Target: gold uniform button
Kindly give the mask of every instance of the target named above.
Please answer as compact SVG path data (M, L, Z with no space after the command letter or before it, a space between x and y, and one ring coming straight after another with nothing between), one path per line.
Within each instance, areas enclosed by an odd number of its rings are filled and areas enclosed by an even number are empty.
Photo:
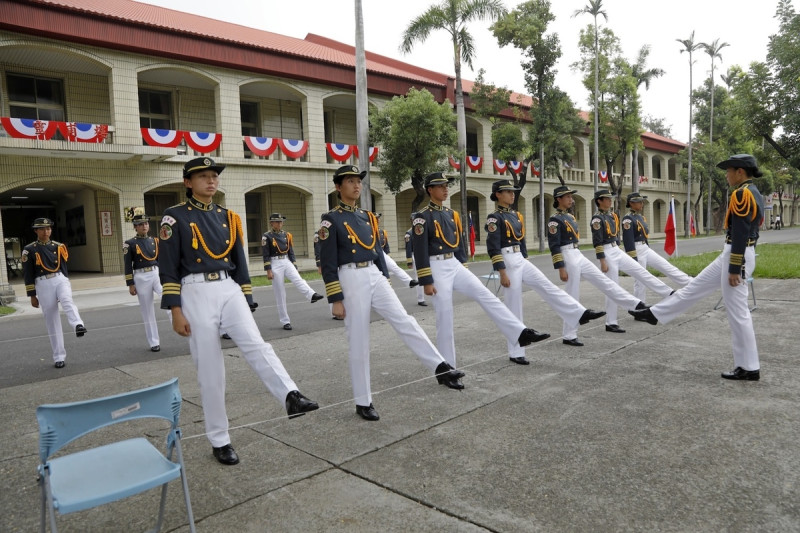
M225 243L228 244L231 242L228 240L226 240Z
M193 208L192 207L188 207L187 210L191 211Z
M222 227L227 228L227 224L223 223L222 226Z
M219 207L217 210L217 212L221 212L222 211Z
M228 257L224 258L224 262L228 262L228 258L226 258Z
M356 251L355 249L354 249L351 250L355 255Z
M199 263L203 260L201 258L197 258L196 261L198 263Z

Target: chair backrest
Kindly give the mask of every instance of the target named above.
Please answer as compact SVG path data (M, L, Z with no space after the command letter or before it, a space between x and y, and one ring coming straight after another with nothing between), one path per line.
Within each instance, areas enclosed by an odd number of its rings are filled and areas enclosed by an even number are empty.
M37 409L36 414L40 429L39 452L42 463L64 446L78 438L101 428L130 420L155 417L170 420L173 430L178 426L182 399L179 391L177 377L169 381L155 386L107 397L72 403L40 405Z

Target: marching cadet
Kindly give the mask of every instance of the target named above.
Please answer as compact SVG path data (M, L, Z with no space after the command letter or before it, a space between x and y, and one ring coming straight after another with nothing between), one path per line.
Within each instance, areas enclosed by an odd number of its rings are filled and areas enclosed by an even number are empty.
M640 264L644 268L651 267L665 275L681 287L686 286L691 278L649 247L648 240L649 228L646 220L642 213L643 207L643 202L647 197L642 195L638 192L633 192L627 195L626 206L631 210L622 219L622 239L626 253ZM646 301L646 285L636 278L633 293L640 301Z
M684 287L655 305L632 313L634 317L641 318L654 325L659 322L668 323L721 286L722 294L731 331L734 370L722 373L721 377L725 379L755 381L760 380L760 363L750 310L748 304L748 288L746 280L756 268L755 248L759 235L759 227L764 216L764 199L752 180L763 175L759 169L755 158L748 154L736 154L716 166L725 170L728 184L733 189L725 219L726 236L723 252Z
M268 279L272 281L280 321L284 330L292 330L287 310L284 277L288 278L292 283L305 297L311 303L321 300L323 296L315 292L301 276L298 271L293 246L293 239L292 234L283 230L283 225L286 217L279 213L272 213L269 219L271 231L263 234L261 239L263 260Z
M253 299L243 238L242 223L238 214L211 202L219 186L219 175L225 167L206 157L189 160L183 167L183 181L188 199L184 203L168 208L164 213L160 229L160 275L163 288L161 307L171 310L173 331L189 339L190 351L197 370L205 421L206 434L213 447L213 455L221 464L232 465L240 460L231 444L225 405L225 370L219 335L221 331L228 333L238 346L244 357L271 393L284 403L289 419L317 409L319 405L301 394L269 343L264 341L252 316L257 306Z
M410 277L403 269L399 267L395 261L391 258L388 232L384 229L379 227L379 245L384 252L384 257L389 275L397 278L410 288L418 287L418 282ZM382 213L376 213L375 215L379 223L382 216Z
M448 196L448 185L455 179L436 172L425 177L424 186L430 198L429 205L414 215L413 253L420 284L424 286L425 294L432 297L436 314L437 334L437 347L451 366L455 366L456 356L453 317L453 289L476 301L502 332L511 347L524 346L549 338L549 334L527 328L465 265L467 258L460 241L462 226L458 212L442 205Z
M564 291L577 301L580 296L580 281L582 277L604 293L612 301L628 310L644 308L644 304L601 272L599 268L586 258L579 250L579 233L578 222L569 211L574 204L573 194L577 192L563 185L554 189L554 201L553 206L556 210L551 216L548 222L548 242L554 268L559 271L559 277L565 284ZM577 327L564 321L561 343L572 346L584 346L577 338Z
M35 308L41 307L49 336L55 368L64 368L66 353L62 328L58 309L59 301L67 317L69 323L78 337L83 337L87 331L72 298L72 292L67 270L68 252L66 245L50 239L52 231L53 221L47 218L36 218L32 226L37 236L37 240L25 246L21 254L21 261L23 265L23 276L27 294L30 298L31 306Z
M406 254L407 270L413 270L415 277L419 277L417 275L413 257L413 246L412 237L413 227L408 229L404 237ZM419 306L427 306L425 299L424 287L419 284L417 279L416 294L417 292L417 301ZM414 216L412 212L411 218L413 222Z
M516 192L521 190L508 180L497 180L492 185L491 200L496 201L498 206L496 210L488 216L485 227L487 234L487 250L492 262L493 268L500 275L500 283L504 288L504 302L520 321L523 315L522 294L522 284L527 285L537 292L564 321L577 330L579 324L585 324L594 319L602 317L606 313L588 309L555 285L535 266L527 260L528 256L525 237L525 229L522 214L512 208ZM509 342L508 347L510 360L518 364L527 365L524 348Z
M160 299L162 295L162 288L159 277L158 262L158 239L149 236L149 219L147 215L142 214L133 216L133 225L136 231L136 236L124 242L123 247L124 271L125 281L131 295L137 296L147 338L151 351L156 352L160 351L160 341L153 303L155 293Z
M626 273L664 298L673 292L672 288L662 282L629 256L621 251L619 247L620 235L620 225L618 216L611 208L613 195L606 189L601 189L594 192L594 200L597 210L591 219L592 238L596 256L600 263L600 270L616 284L618 283L620 270ZM619 327L617 318L618 306L612 299L606 296L606 332L623 333L626 331ZM636 297L640 302L645 300Z
M366 173L351 165L344 165L334 173L333 180L339 196L339 205L324 215L319 231L322 271L328 301L332 303L334 315L344 319L349 346L349 365L357 414L368 421L380 420L373 404L370 381L370 315L372 307L393 327L403 341L436 376L439 383L454 389L463 389L460 379L465 373L456 370L446 362L414 319L406 312L394 291L389 285L384 253L379 244L378 221L374 213L355 207L361 193L362 179Z

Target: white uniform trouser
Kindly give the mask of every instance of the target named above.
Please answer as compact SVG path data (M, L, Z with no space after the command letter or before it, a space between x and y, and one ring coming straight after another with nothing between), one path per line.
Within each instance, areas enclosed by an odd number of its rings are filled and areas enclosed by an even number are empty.
M523 323L472 273L454 257L438 260L432 256L430 262L436 293L432 298L436 314L437 334L437 348L451 366L456 367L456 356L454 335L453 298L452 294L455 290L475 300L495 323L509 342L517 347L519 337L525 327Z
M672 264L666 259L653 250L645 242L635 242L638 263L645 268L650 267L662 273L674 282L681 287L686 286L692 278L686 274ZM642 301L646 301L646 285L637 279L634 281L634 290L633 294Z
M388 254L384 254L384 256L388 272L390 276L398 278L402 282L405 287L409 287L409 284L413 279L400 267L397 264Z
M554 284L535 266L531 263L519 252L514 252L512 248L502 248L502 254L506 269L506 273L510 281L510 287L504 289L504 302L520 321L523 321L522 284L529 286L567 323L572 324L577 329L581 317L586 310L580 303ZM509 357L524 357L525 348L508 340Z
M699 301L721 287L722 295L731 331L732 345L735 366L748 370L756 370L760 368L758 352L751 315L748 304L748 284L744 282L735 287L730 286L728 280L728 266L730 262L731 244L726 244L721 254L695 277L690 282L687 286L677 291L670 297L651 307L650 310L657 319L664 324L668 323ZM751 275L756 266L754 247L746 247L744 258L747 275Z
M339 268L339 279L344 297L343 304L345 308L345 328L349 346L349 365L354 397L356 405L367 406L372 403L370 379L370 315L373 308L391 325L406 345L412 350L428 369L433 372L444 359L413 317L406 312L395 292L375 264L362 268L350 268L346 265Z
M297 389L270 344L263 340L241 288L230 278L219 281L211 282L183 283L181 292L182 310L191 327L190 349L197 371L205 420L205 429L209 440L214 447L221 447L231 442L228 430L228 421L225 404L225 370L219 331L227 332L240 349L243 356L272 394L283 404L288 393Z
M271 257L271 267L273 275L272 284L275 296L279 317L281 324L289 324L290 320L287 310L284 277L288 278L293 285L302 293L309 303L313 295L314 291L300 275L296 268L288 258L280 257Z
M607 244L604 249L608 271L604 274L616 284L618 284L619 272L621 270L646 286L661 296L665 297L672 293L673 289L648 272L641 264L622 251L619 246ZM612 299L607 296L605 309L606 311L606 325L616 325L618 321L618 306Z
M61 273L57 273L54 277L35 280L36 295L44 317L53 354L52 354L54 362L64 361L66 357L63 332L58 307L59 301L73 332L76 326L83 323L77 308L73 303L71 286L68 278Z
M135 287L148 342L150 347L160 345L160 341L154 307L154 294L161 298L162 294L162 286L159 279L159 272L158 267L154 267L152 271L135 273L134 271L133 278Z
M424 286L420 285L417 285L416 288L417 299L418 303L426 301L425 300ZM418 275L416 271L416 266L415 262L412 257L412 266L414 273L414 278L418 280Z
M578 301L580 297L580 282L582 277L604 293L607 297L612 299L616 304L628 310L633 310L640 301L608 277L593 263L588 259L576 248L562 247L561 252L563 256L569 280L565 283L564 291ZM564 339L577 339L577 326L565 321L562 334Z

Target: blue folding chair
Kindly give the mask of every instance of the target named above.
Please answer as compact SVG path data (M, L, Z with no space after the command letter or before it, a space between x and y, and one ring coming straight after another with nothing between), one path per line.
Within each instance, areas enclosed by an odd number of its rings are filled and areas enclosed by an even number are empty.
M55 513L67 514L92 508L128 497L161 485L162 489L158 519L154 532L159 531L163 521L168 481L181 477L190 530L194 533L195 528L180 440L179 418L182 400L176 377L160 385L107 397L80 402L39 406L36 412L40 431L39 446L40 464L38 468L41 491L41 517L40 532L45 533L46 517L49 509L51 532L57 532ZM140 437L115 442L50 459L54 454L69 443L96 430L123 422L144 418L161 418L170 421L170 427L166 440L166 455L162 453L145 438ZM177 461L172 461L173 451L177 452Z

